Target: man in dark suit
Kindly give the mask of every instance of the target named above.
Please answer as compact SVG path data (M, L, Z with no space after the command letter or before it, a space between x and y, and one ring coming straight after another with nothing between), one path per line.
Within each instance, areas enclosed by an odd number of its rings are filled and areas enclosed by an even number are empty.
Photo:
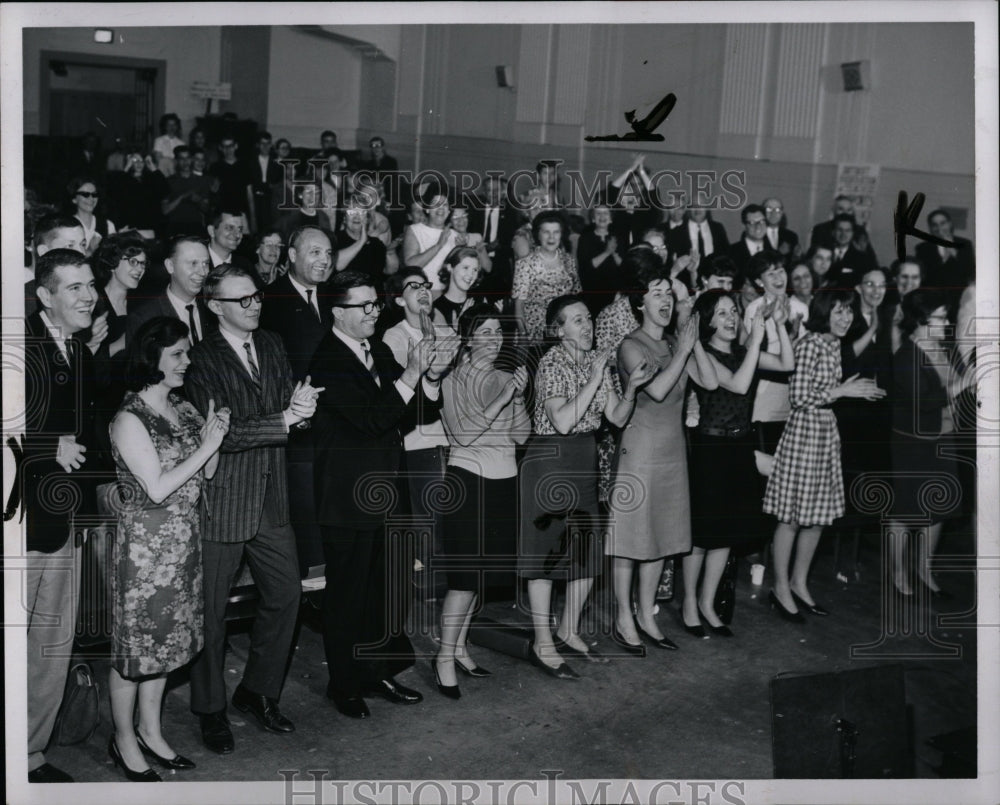
M689 206L687 212L685 225L671 229L668 233L667 244L671 255L675 258L682 255L689 255L700 260L713 254L727 254L729 245L728 236L723 225L711 219L707 209Z
M746 278L750 261L755 254L766 250L766 219L764 207L754 204L749 204L741 212L741 219L744 231L739 240L729 247L728 254L736 266L742 277Z
M129 343L141 325L150 319L159 316L176 317L187 323L191 332L192 343L196 343L218 327L215 317L209 313L201 296L202 286L211 267L207 248L200 236L186 235L174 239L169 246L169 253L163 264L170 278L168 286L163 292L128 312L126 323L126 338Z
M206 228L208 236L208 250L212 268L225 264L235 265L246 270L251 267L249 261L240 254L235 254L244 237L246 224L244 215L237 211L231 211L220 209L215 212L211 221Z
M327 233L317 227L305 226L292 232L288 248L289 271L266 289L266 299L261 315L261 328L278 334L281 338L291 367L293 380L299 382L305 379L316 348L333 324L333 311L319 293L333 272L336 256ZM297 543L300 565L303 571L323 563L322 539L316 517L313 470L314 430L295 428L290 432L287 453L290 494L289 505Z
M832 287L843 288L852 288L859 283L864 273L878 267L874 252L859 250L854 244L856 224L851 214L839 214L833 221L832 261L826 284Z
M323 636L330 678L327 693L342 714L360 719L371 715L363 697L376 694L394 703L411 704L421 701L423 695L397 682L392 676L413 664L413 649L402 628L399 602L406 594L402 589L390 590L387 574L402 575L399 557L386 532L386 521L400 495L402 449L401 424L424 409L439 406L439 379L451 356L428 337L410 348L405 369L397 363L389 346L373 338L380 307L376 291L366 274L346 270L330 280L330 301L335 322L320 344L310 367L310 375L327 390L320 396L316 420L316 487L318 516L326 555L326 589L323 617Z
M801 251L798 234L786 227L786 220L783 203L779 198L771 197L764 200L762 204L766 218L766 231L765 235L768 250L777 252L785 256L786 261L796 259Z
M256 140L257 151L253 163L248 166L247 174L249 181L247 189L251 232L260 232L273 225L276 219L277 206L284 177L282 166L277 163L271 151L272 138L269 132L263 131L258 133Z
M29 782L72 782L71 776L47 763L44 756L61 703L72 651L79 597L81 557L74 535L74 517L96 513L95 478L87 463L96 448L95 398L89 392L95 372L92 354L75 334L90 328L97 295L92 271L84 255L69 249L52 249L37 259L36 276L39 310L27 318L25 344L25 428L24 455L14 482L23 490L26 515L25 592L23 599L27 604L28 764Z
M812 230L810 240L810 248L835 241L834 235L835 223L838 216L843 215L850 215L854 222L854 233L852 243L855 249L868 254L869 258L874 261L875 257L866 228L863 224L858 223L855 213L854 201L851 197L844 195L838 195L834 200L831 219L816 224Z
M258 328L262 296L249 272L230 265L211 270L203 285L209 309L218 319L218 328L193 347L185 385L190 399L199 410L206 413L210 402L230 408L230 429L222 445L217 473L203 488L202 534L205 646L191 670L191 709L199 715L203 739L210 750L223 754L232 751L234 743L226 711L226 689L224 673L226 601L242 558L246 558L260 598L246 668L231 700L236 708L252 714L271 733L292 733L294 724L281 713L278 704L301 595L301 588L294 536L289 520L285 449L290 427L313 416L317 390L306 384L292 384L290 367L278 336Z
M514 258L512 242L515 231L525 219L514 209L506 204L507 183L500 174L487 173L485 192L474 200L469 209L469 232L481 234L492 263L490 271L481 279L481 288L485 293L501 296L509 295L512 286Z
M922 286L936 289L944 293L953 314L957 309L958 300L965 288L975 276L975 261L973 245L968 239L955 236L950 215L944 209L935 209L928 214L927 222L930 233L935 236L955 243L956 247L946 247L923 241L916 246L916 255L924 267Z

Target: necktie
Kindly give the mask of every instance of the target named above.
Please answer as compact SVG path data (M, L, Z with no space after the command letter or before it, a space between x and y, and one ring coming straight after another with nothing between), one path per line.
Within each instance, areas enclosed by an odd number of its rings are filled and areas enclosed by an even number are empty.
M247 359L252 380L259 389L261 385L261 377L259 369L252 352L250 342L248 341L243 343L243 347L246 353Z
M705 243L703 235L703 230L700 224L698 227L698 249L700 257L705 258Z
M190 330L190 339L192 344L197 343L199 340L194 313L194 303L185 306L188 313L188 322Z
M487 206L485 213L485 222L483 236L485 243L489 244L491 240L492 220L493 208Z
M64 339L64 348L65 348L67 364L71 370L75 368L76 351L75 350L75 341L71 338Z
M846 249L842 247L836 249L834 262L840 262L843 258L845 254Z
M778 251L779 245L778 231L777 228L772 227L767 230L771 248Z
M306 288L307 299L307 303L316 316L317 320L321 318L318 310L314 303L313 298L314 289L310 288Z
M373 361L367 340L362 342L362 346L365 365L374 382L380 387L381 385L378 373Z

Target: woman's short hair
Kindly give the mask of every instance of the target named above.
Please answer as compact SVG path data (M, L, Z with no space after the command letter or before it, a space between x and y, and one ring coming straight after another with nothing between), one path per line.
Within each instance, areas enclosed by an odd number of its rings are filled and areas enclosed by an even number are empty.
M412 278L418 278L422 282L427 282L428 280L422 268L417 266L405 266L398 271L387 278L385 284L386 296L390 299L394 299L402 296L406 283Z
M943 306L945 302L940 293L928 288L917 288L901 298L900 305L902 316L898 326L901 333L905 336L909 336L920 326L928 323L931 315L934 311Z
M706 344L716 331L712 325L712 320L717 306L722 299L727 298L735 304L737 303L733 294L722 289L709 289L700 294L694 304L692 314L698 314L699 330L699 340Z
M144 255L148 257L151 246L140 236L132 232L115 234L103 239L91 259L91 266L98 289L106 287L113 273L124 259Z
M92 177L85 175L79 175L72 178L67 187L68 198L71 203L79 190L84 184L92 184L97 192L100 193L101 188L98 182Z
M622 289L628 290L641 288L644 295L650 281L658 277L664 268L664 264L648 244L638 244L627 251L618 269Z
M174 317L161 316L152 318L139 327L128 346L126 358L125 381L128 389L135 392L156 384L163 380L164 376L158 367L163 350L172 346L189 335L188 325L181 320Z
M554 210L546 210L539 213L531 223L532 238L535 244L539 245L539 235L541 226L547 223L557 223L560 227L561 237L566 235L567 225L562 214L558 211Z
M438 276L439 280L446 289L449 285L452 271L461 261L467 258L475 258L479 264L479 254L475 248L467 246L455 246L445 258L438 272Z
M856 293L853 289L843 288L832 288L828 289L820 289L815 292L809 306L809 315L805 325L808 330L814 333L822 334L830 332L830 317L833 310L838 303L853 310L853 305Z
M180 136L181 126L181 122L178 116L174 113L166 113L159 118L159 129L161 134L166 134L166 125L168 121L173 120L177 125L178 131L177 136Z
M457 324L457 329L461 342L461 347L463 351L467 350L471 338L479 327L486 321L492 319L500 321L501 315L493 304L481 302L471 306L460 315Z
M635 276L635 280L630 286L627 291L628 300L633 312L641 324L642 318L641 309L644 297L653 283L661 281L666 281L672 292L672 284L669 270L657 260L655 265L643 265Z
M697 271L699 276L702 280L707 282L710 277L715 276L732 278L735 284L736 280L739 275L739 270L735 263L728 255L714 253L710 256L702 259L699 263Z
M556 297L549 302L546 309L546 334L550 339L559 340L556 331L565 321L563 314L565 309L575 304L586 304L582 297L576 294L567 294Z

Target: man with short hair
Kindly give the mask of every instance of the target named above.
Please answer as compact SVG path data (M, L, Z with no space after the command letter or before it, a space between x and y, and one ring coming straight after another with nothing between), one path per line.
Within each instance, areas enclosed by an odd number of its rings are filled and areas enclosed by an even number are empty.
M877 262L865 225L858 223L853 199L845 195L837 195L834 200L831 219L817 224L813 228L810 240L811 247L824 243L832 243L835 239L836 218L841 215L850 215L854 223L854 233L852 243L855 249L866 254L870 261Z
M36 276L39 309L26 319L25 351L26 365L35 369L25 373L25 399L32 401L25 411L24 454L14 482L23 489L26 518L24 597L27 606L28 782L72 782L72 777L45 761L44 750L50 739L63 696L72 651L80 591L80 550L73 532L81 528L80 514L96 514L96 491L91 474L85 470L88 449L96 450L96 399L90 392L95 372L93 357L76 334L89 328L98 296L90 266L83 254L65 247L47 250L37 261ZM63 504L53 506L58 496Z
M38 310L38 299L36 293L35 266L39 258L47 252L54 249L71 249L82 254L86 254L86 235L81 223L76 217L59 214L51 214L40 218L34 227L32 265L25 267L24 301L26 318Z
M209 311L217 317L219 326L191 349L185 388L192 403L205 415L212 402L230 407L230 429L221 446L217 474L204 486L201 530L204 577L204 648L191 669L191 710L199 715L203 740L210 750L224 755L235 748L227 713L227 694L224 664L226 638L225 613L227 598L244 555L260 597L244 674L231 699L237 710L251 713L266 731L280 734L294 732L294 724L281 713L278 705L301 596L300 576L289 515L285 452L289 429L314 415L317 392L308 382L293 385L290 367L279 337L259 328L262 295L248 271L228 264L213 269L204 280L204 291Z
M244 215L237 211L220 209L216 212L206 228L209 238L208 249L212 268L225 264L233 264L245 269L250 268L246 259L234 253L242 241L246 231Z
M953 314L957 311L957 303L966 286L975 278L975 257L972 243L968 239L955 236L951 217L947 211L939 208L931 211L927 216L927 223L930 234L942 239L956 243L955 247L947 247L924 241L918 243L915 250L917 256L924 268L922 287L936 289L943 292L948 298L947 304Z
M202 286L211 267L207 248L201 238L191 235L177 237L171 242L164 266L170 278L168 286L161 293L134 309L129 309L126 321L126 343L130 342L141 325L150 319L159 316L168 316L178 318L189 325L191 344L197 343L216 327L215 318L210 315L201 296Z
M771 197L764 200L762 204L766 219L766 231L765 236L768 249L782 254L787 260L797 258L801 252L798 234L786 227L786 220L783 202L778 197Z
M260 131L256 139L257 154L255 162L249 169L247 192L251 231L258 232L270 226L276 218L277 206L284 177L283 167L275 161L271 148L272 140L270 133L266 131Z
M741 274L746 275L750 260L753 256L765 250L766 246L765 239L767 223L764 208L756 204L749 204L741 212L741 221L745 230L739 240L729 247L729 255Z
M387 519L394 514L397 494L383 495L382 485L397 486L403 453L401 431L404 421L412 421L424 408L440 405L440 379L453 354L427 338L409 348L405 368L398 364L388 346L373 338L380 308L378 295L367 274L345 270L331 279L330 288L334 322L317 349L309 371L316 383L328 389L320 397L315 424L317 518L322 531L326 565L326 588L323 616L323 635L330 680L326 693L341 713L356 719L371 715L363 696L377 695L399 705L421 702L422 695L396 681L393 675L413 664L413 648L402 627L402 590L391 590L387 580L391 568L399 572L398 547L387 532Z
M686 216L687 222L685 226L679 226L669 231L667 244L672 255L690 255L693 260L700 260L713 254L724 254L728 251L729 243L727 234L723 225L711 219L707 208L693 206L689 203Z
M859 250L855 245L855 236L856 224L853 215L845 213L836 216L833 221L833 238L831 243L825 244L832 250L832 262L826 283L831 287L842 288L853 288L860 280L864 273L878 267L873 254Z
M247 210L247 194L246 189L250 181L246 167L238 158L238 144L233 134L223 134L218 146L221 157L209 169L210 175L218 179L218 187L216 195L218 208L244 214Z

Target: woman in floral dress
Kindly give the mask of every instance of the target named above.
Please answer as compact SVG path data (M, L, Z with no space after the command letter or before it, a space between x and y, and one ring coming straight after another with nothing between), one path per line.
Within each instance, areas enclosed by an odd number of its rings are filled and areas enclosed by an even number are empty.
M211 406L205 420L190 403L170 393L182 386L189 359L188 326L175 318L157 317L142 325L128 349L126 376L129 389L111 427L112 450L119 475L118 531L114 547L112 655L109 685L114 726L108 753L131 781L155 781L159 779L142 758L146 753L168 768L185 769L195 764L174 752L161 734L160 711L167 673L191 661L202 648L202 579L198 504L203 478L213 476L218 462L218 450L229 426L229 411ZM138 731L132 726L137 697L139 714Z

